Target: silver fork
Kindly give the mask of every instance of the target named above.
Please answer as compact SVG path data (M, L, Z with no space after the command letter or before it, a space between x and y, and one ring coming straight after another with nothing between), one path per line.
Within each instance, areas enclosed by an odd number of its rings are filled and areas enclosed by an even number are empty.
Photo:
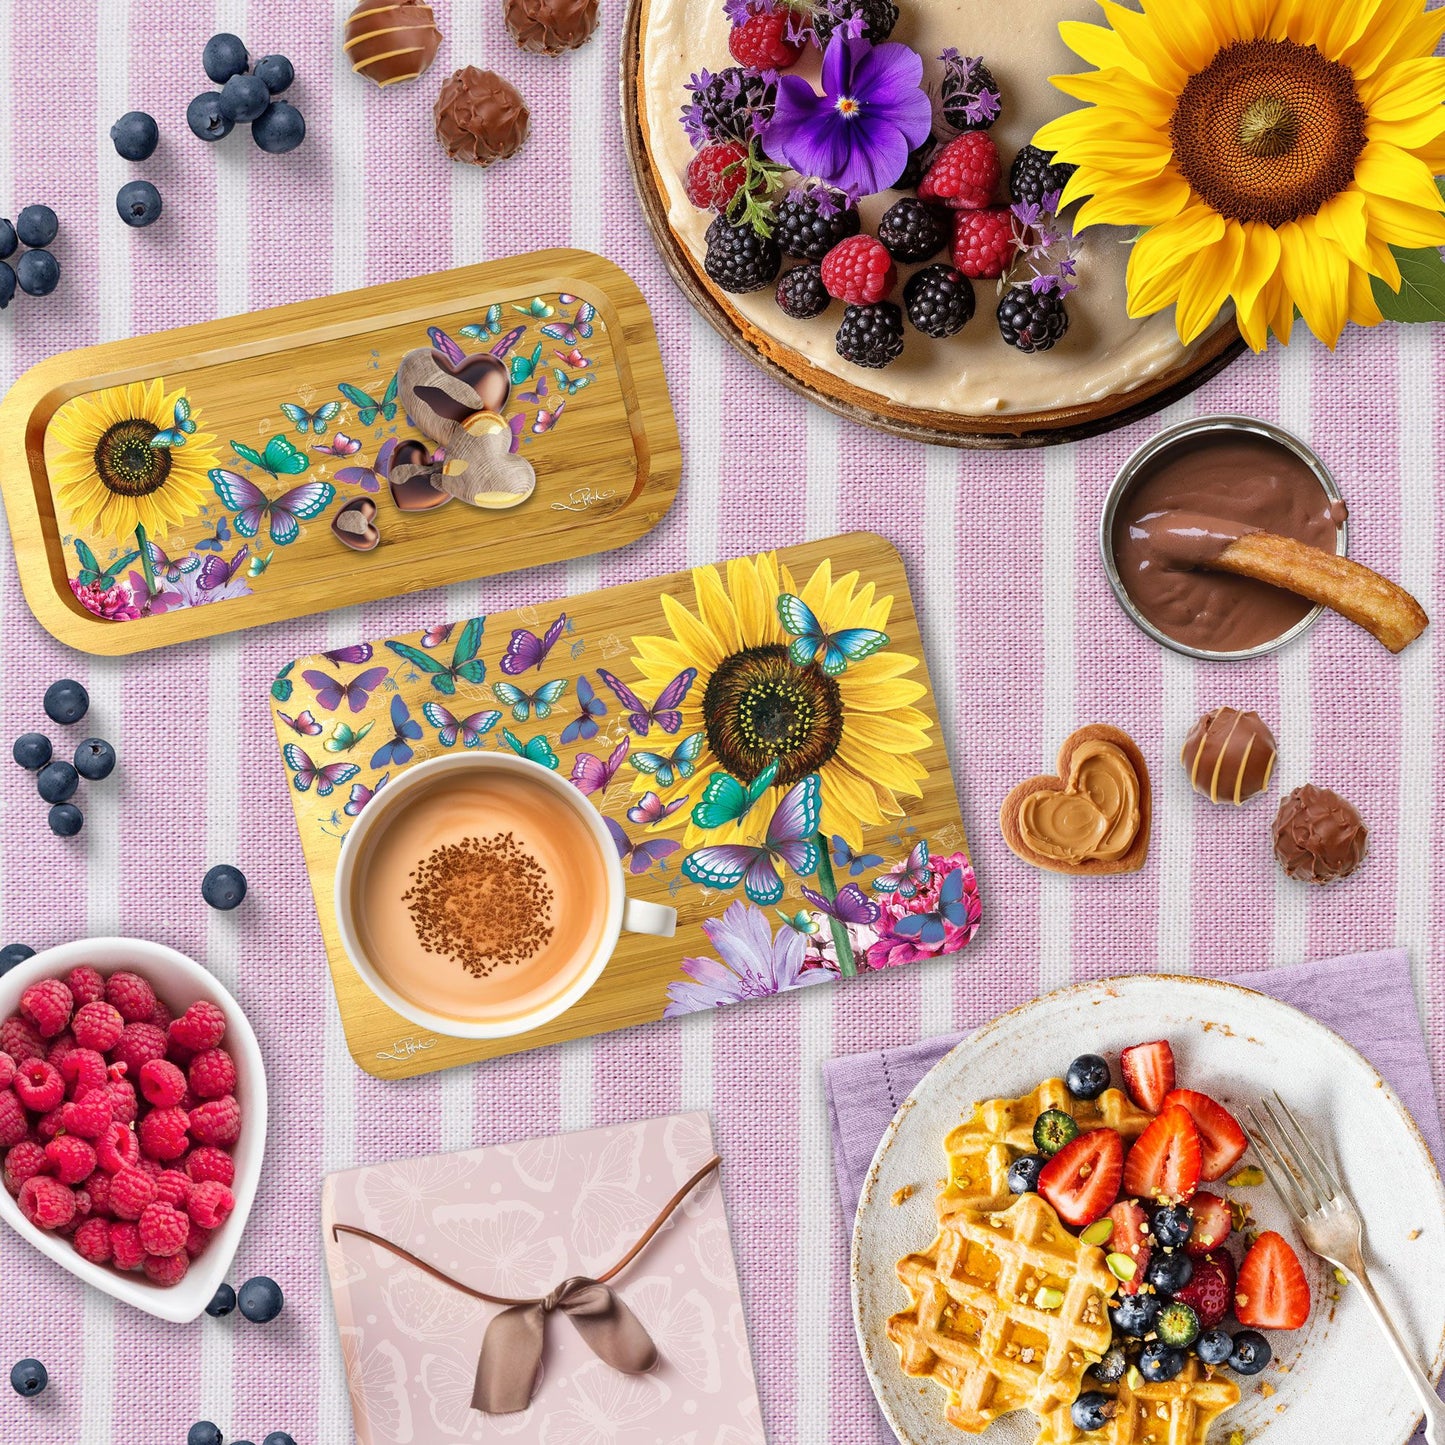
M1266 1099L1261 1101L1262 1119L1251 1106L1248 1110L1253 1144L1269 1182L1296 1220L1300 1234L1308 1248L1338 1269L1365 1300L1424 1410L1425 1436L1430 1445L1445 1445L1445 1407L1369 1281L1362 1253L1363 1225L1358 1209L1277 1091L1274 1096L1279 1112Z

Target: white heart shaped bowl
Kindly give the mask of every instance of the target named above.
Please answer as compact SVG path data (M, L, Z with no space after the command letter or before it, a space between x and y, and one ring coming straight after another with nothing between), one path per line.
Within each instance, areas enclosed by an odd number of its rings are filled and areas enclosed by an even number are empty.
M229 1271L253 1203L263 1158L267 1118L267 1089L261 1052L253 1030L237 1002L204 967L173 948L140 939L105 937L72 942L40 952L0 977L0 1019L17 1012L21 995L33 982L63 976L73 968L86 964L106 974L131 969L149 982L160 999L177 1015L192 1003L203 1000L216 1004L227 1017L225 1044L238 1070L236 1096L242 1110L242 1133L232 1152L236 1167L234 1211L180 1283L170 1287L154 1284L141 1273L125 1273L84 1260L67 1237L38 1229L25 1218L9 1191L0 1186L0 1216L30 1244L85 1283L139 1310L171 1323L188 1323L200 1315Z

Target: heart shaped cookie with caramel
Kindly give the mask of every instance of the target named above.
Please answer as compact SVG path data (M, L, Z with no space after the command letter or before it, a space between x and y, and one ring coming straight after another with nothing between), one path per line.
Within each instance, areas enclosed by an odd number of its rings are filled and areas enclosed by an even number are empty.
M1025 779L1008 794L1000 810L1000 825L1008 847L1026 862L1045 870L1087 876L1135 872L1143 867L1147 855L1152 813L1150 779L1145 759L1132 737L1109 725L1089 725L1069 735L1060 749L1056 774Z

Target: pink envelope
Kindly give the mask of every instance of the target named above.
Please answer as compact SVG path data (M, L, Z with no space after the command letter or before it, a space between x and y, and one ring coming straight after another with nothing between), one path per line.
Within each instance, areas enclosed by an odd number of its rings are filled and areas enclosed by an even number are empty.
M612 1284L658 1347L659 1363L647 1374L623 1374L594 1355L568 1317L554 1312L548 1319L540 1384L528 1409L509 1415L484 1415L470 1406L486 1326L502 1309L471 1299L374 1243L333 1229L339 1222L381 1237L477 1290L513 1298L541 1297L572 1276L598 1277L626 1253L674 1194L715 1153L708 1114L697 1112L469 1151L376 1165L328 1176L322 1193L325 1248L359 1445L426 1445L503 1440L547 1445L765 1445L732 1248L717 1175L705 1179Z

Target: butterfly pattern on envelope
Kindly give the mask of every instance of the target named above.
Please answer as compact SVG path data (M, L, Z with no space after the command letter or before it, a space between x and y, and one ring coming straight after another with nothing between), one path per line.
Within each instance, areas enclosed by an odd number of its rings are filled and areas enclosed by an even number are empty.
M699 847L682 862L682 872L691 880L708 887L730 889L742 884L750 901L765 906L776 904L783 896L784 886L777 866L781 862L802 878L816 873L819 860L816 838L821 812L821 785L817 774L811 774L789 788L778 803L761 844L724 844Z
M485 681L486 662L478 656L486 619L478 617L469 620L464 627L453 651L451 662L445 663L432 651L423 650L406 643L390 640L384 645L429 678L434 689L446 696L455 695L459 681L476 686Z
M312 520L323 513L337 494L333 485L324 481L307 482L273 499L247 477L224 468L214 468L207 474L222 504L233 513L236 530L244 538L255 538L266 521L272 543L278 546L290 545L300 536L300 522ZM308 456L294 447L284 435L276 434L260 453L244 443L233 441L229 445L240 459L275 478L303 474L310 465Z

